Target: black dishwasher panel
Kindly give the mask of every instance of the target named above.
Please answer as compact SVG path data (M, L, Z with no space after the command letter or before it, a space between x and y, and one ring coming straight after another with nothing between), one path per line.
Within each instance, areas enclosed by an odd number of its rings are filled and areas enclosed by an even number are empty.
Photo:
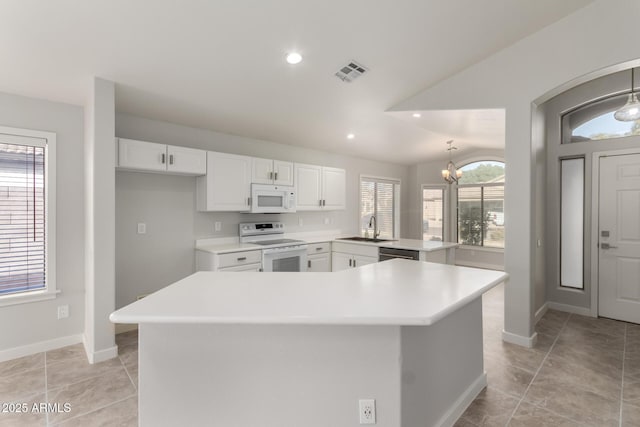
M413 260L419 260L419 251L415 250L402 249L394 248L380 247L379 252L379 261L383 261L391 259L398 258Z

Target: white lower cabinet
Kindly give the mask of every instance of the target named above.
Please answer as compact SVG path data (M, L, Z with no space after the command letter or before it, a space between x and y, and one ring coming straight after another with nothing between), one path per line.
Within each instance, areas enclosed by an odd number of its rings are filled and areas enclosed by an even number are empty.
M378 262L378 247L344 243L340 242L334 242L332 248L331 267L334 272Z
M331 272L331 242L324 242L322 243L309 244L307 251L307 272Z
M222 272L257 272L261 271L261 264L250 264L246 265L242 265L233 267L227 267L218 269L217 271Z
M262 265L262 250L257 250L243 251L219 254L200 250L196 250L196 271L261 271Z

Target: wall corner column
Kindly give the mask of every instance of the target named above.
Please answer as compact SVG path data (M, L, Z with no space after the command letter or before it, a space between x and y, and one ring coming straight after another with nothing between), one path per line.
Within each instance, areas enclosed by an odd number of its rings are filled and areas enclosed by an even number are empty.
M117 347L115 343L114 326L108 319L109 314L115 310L115 152L114 144L115 132L115 86L113 82L95 77L92 83L85 111L85 263L85 288L86 292L84 345L90 363L97 363L117 356Z

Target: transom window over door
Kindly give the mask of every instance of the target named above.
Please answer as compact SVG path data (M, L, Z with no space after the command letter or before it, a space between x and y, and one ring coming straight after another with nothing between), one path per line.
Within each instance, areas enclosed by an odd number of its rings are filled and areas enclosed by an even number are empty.
M459 181L457 191L457 241L464 245L489 247L494 248L504 248L505 219L504 214L504 182L505 176L504 163L495 161L479 161L462 166L463 174Z
M0 128L0 305L18 302L21 297L50 296L55 293L55 267L50 265L55 256L47 249L53 247L54 232L49 230L51 218L49 197L54 187L55 180L49 165L51 158L50 152L54 137L50 139L26 136L31 133L40 134L36 132L16 130L16 134L2 133L10 128Z
M375 215L377 228L380 233L379 238L396 238L399 234L399 201L400 181L391 179L379 178L362 176L360 182L360 226L361 234L366 235L368 231L373 238L374 229L368 227L371 222L371 217Z

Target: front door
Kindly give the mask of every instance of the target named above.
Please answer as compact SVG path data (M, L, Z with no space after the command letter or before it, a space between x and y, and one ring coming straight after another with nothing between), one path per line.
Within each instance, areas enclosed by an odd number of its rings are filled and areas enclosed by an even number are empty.
M599 199L599 315L605 317L636 323L640 323L640 154L600 157Z

